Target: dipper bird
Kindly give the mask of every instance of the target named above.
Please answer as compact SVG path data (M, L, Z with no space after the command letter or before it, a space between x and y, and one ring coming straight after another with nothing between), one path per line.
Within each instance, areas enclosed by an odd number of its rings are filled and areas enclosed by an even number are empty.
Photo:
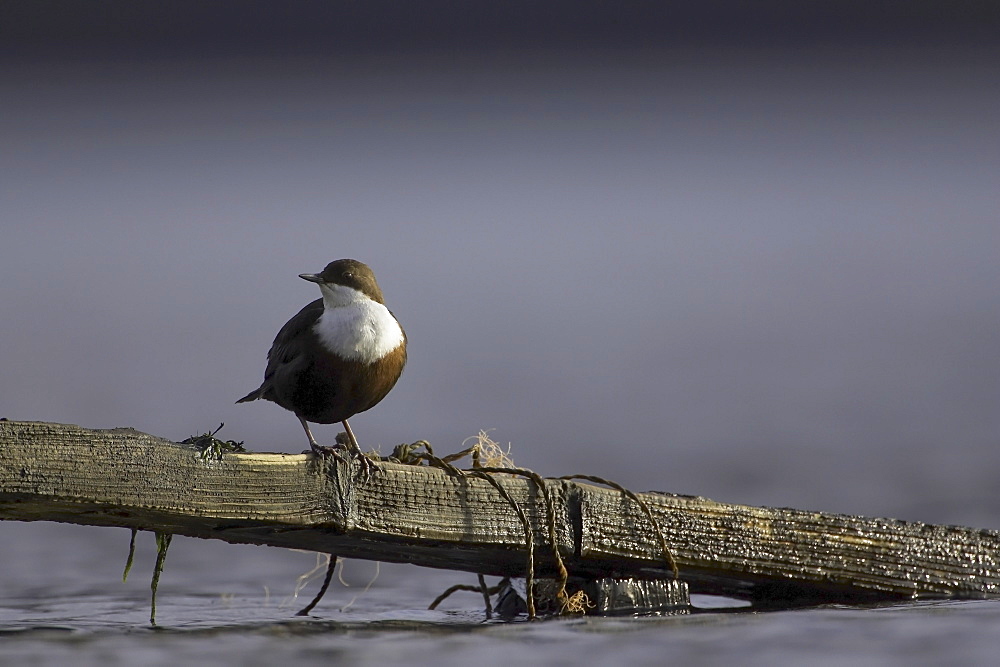
M308 422L324 424L342 422L348 437L351 451L361 462L364 476L370 472L371 464L361 451L347 418L376 406L396 384L406 362L406 335L392 313L385 307L382 293L370 268L363 263L352 259L341 259L328 264L320 274L300 274L300 278L318 284L323 297L305 306L280 329L267 356L268 360L261 386L236 402L241 403L260 399L269 400L296 414L303 427L313 451L321 455L333 451L318 444L310 430Z

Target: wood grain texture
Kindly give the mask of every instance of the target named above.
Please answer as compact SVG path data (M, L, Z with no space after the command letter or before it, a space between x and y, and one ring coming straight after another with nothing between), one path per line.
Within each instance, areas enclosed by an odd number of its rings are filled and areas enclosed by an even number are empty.
M364 482L353 482L351 465L303 454L227 453L219 460L201 458L199 450L130 429L92 430L64 424L4 421L0 422L0 519L59 521L91 525L132 527L197 537L320 551L339 555L498 575L523 576L526 558L523 528L513 508L485 480L452 476L432 467L382 463L383 472ZM1000 534L996 531L721 503L698 497L648 493L640 495L660 522L669 548L692 592L724 594L758 602L927 598L982 598L1000 595ZM636 504L617 491L577 482L546 480L555 505L558 547L573 578L631 577L664 579L672 576L648 520ZM496 475L533 524L538 575L550 575L556 570L547 536L547 513L536 485L521 477Z

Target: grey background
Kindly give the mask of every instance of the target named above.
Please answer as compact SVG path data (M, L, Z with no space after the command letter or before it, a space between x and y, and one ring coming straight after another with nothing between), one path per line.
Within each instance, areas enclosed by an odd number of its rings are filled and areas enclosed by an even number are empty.
M270 404L232 405L260 381L266 352L279 326L319 292L295 276L343 256L369 262L410 338L410 364L384 403L351 421L366 449L425 438L449 452L483 428L511 449L517 463L547 475L591 472L632 487L699 494L738 503L778 505L998 528L1000 268L997 52L985 18L964 5L944 19L924 4L893 21L852 4L805 11L777 2L774 16L671 7L620 17L573 12L557 3L528 20L483 10L380 14L389 4L302 16L238 11L223 2L203 15L117 6L111 21L80 10L48 14L9 4L0 74L0 225L0 416L105 427L130 426L176 440L226 424L223 434L259 451L300 451L307 445L294 416ZM330 442L338 429L320 426L317 436Z

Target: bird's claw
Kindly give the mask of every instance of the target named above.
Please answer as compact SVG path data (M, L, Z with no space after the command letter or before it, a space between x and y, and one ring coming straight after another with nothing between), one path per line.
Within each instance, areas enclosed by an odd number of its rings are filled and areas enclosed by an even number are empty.
M332 457L339 461L344 462L348 461L340 451L341 447L320 445L315 443L311 445L311 451L313 453L321 458Z
M355 456L359 463L358 477L366 482L376 473L383 472L380 466L362 453Z
M318 456L322 458L327 457L333 457L338 461L344 463L350 463L352 458L358 461L359 466L357 477L363 481L367 481L372 477L374 473L383 472L379 465L359 450L354 452L345 452L344 449L353 449L349 446L338 443L336 446L327 446L316 444L311 444L311 451Z

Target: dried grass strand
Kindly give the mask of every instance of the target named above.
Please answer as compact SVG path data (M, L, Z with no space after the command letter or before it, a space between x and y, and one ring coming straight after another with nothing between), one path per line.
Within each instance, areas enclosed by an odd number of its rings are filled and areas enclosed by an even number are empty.
M296 613L296 616L307 616L311 610L315 607L324 596L331 582L338 560L336 555L330 554L325 575L321 588L314 598L302 609Z

